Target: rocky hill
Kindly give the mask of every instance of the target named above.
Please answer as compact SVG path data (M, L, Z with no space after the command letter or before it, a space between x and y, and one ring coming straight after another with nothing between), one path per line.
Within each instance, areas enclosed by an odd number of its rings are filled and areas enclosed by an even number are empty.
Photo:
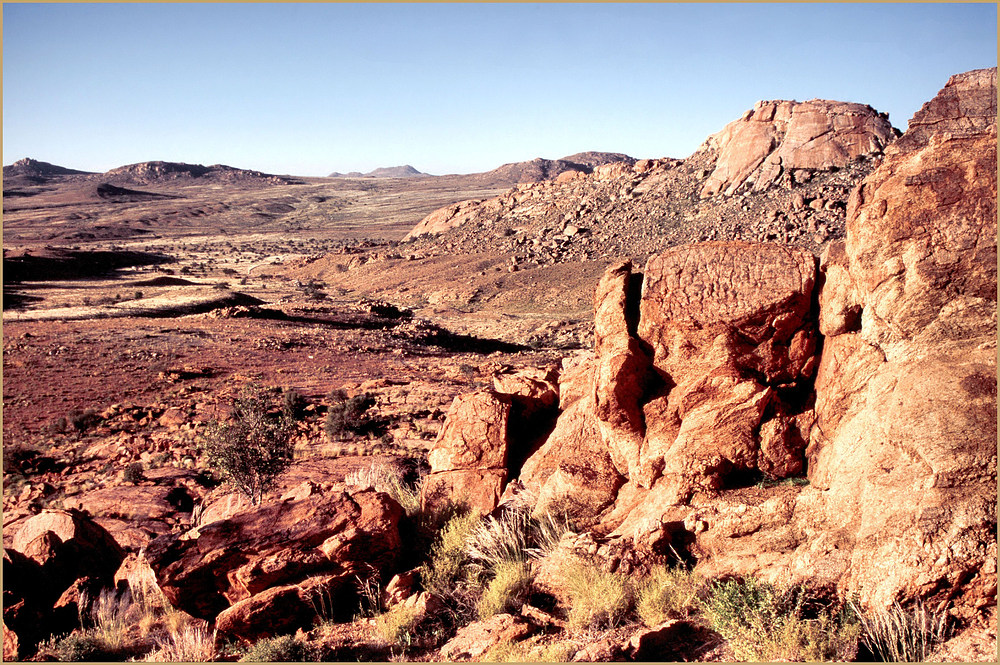
M104 178L111 183L126 184L141 184L145 185L164 182L181 181L187 179L199 179L234 185L245 184L294 184L294 179L284 176L278 176L257 171L240 169L224 165L202 166L204 165L158 161L149 161L118 167L103 174Z
M40 161L30 158L25 158L15 162L14 164L3 167L3 174L4 178L19 176L42 177L47 177L67 175L85 175L90 172L71 169L46 162Z
M450 251L469 251L482 246L482 236L489 236L496 251L511 253L516 264L539 264L625 256L641 258L672 245L700 240L731 239L787 242L817 252L830 240L843 237L847 199L853 186L874 167L886 147L898 134L884 117L869 106L814 100L802 103L783 101L760 103L710 138L688 159L623 160L593 168L592 172L573 170L559 174L555 180L519 185L500 197L458 203L430 214L413 229L407 239L418 240L417 246L443 245Z

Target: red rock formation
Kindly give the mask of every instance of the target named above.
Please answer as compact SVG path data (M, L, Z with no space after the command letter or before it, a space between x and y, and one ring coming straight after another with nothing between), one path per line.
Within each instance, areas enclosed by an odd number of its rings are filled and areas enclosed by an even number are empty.
M851 196L846 241L828 246L818 276L813 255L787 246L724 242L678 246L648 260L637 304L630 265L612 265L598 287L595 305L595 353L569 366L560 378L560 415L552 434L519 470L524 486L542 497L538 506L560 501L607 541L659 553L676 544L696 558L704 575L756 575L768 581L825 587L875 606L916 598L954 607L953 615L971 619L996 602L996 164L995 69L958 75L914 118L914 135L888 147L884 161ZM781 478L804 473L807 454L809 486L734 486L729 480L745 471ZM803 156L815 147L802 140Z
M339 606L353 579L388 572L395 564L401 544L398 526L403 510L385 494L369 490L354 493L314 494L304 499L274 502L201 527L194 538L164 536L149 543L144 556L157 577L157 583L173 605L205 620L218 620L219 629L246 640L273 633L273 625L284 630L307 625L317 613L311 590L328 594L324 602Z
M996 198L996 69L958 75L914 117L913 130L887 151L887 159L853 194L848 213L848 232L843 256L828 261L827 286L836 295L825 300L824 320L830 321L817 387L817 426L812 430L809 473L812 484L825 491L826 511L835 527L850 535L853 553L839 584L846 591L858 591L866 601L884 604L896 596L964 597L966 608L996 600Z
M122 550L107 531L83 514L59 510L46 510L25 521L14 536L11 550L4 550L4 616L5 634L11 631L11 637L5 637L5 649L17 647L23 652L50 635L68 632L78 625L79 617L77 605L80 590L85 589L92 594L112 585L113 576L124 557Z
M431 470L422 487L422 502L425 507L459 502L486 514L496 507L508 478L507 467L511 405L510 398L491 391L482 391L455 398L444 425L428 457Z
M701 198L721 193L731 195L745 183L750 183L757 192L776 182L782 175L799 169L822 170L843 166L861 156L878 155L898 133L892 128L886 116L865 105L823 100L812 100L801 103L790 101L761 101L739 119L730 123L707 141L706 148L719 151L715 168L701 189Z

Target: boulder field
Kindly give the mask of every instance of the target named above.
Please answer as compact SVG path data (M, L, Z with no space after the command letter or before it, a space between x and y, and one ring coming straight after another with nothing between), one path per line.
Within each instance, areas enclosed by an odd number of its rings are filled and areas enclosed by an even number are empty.
M820 257L787 245L725 241L681 245L651 257L640 271L627 260L610 266L595 291L595 348L566 359L557 379L558 407L555 422L525 420L510 410L511 394L498 389L456 399L430 460L433 478L490 478L490 491L469 495L464 482L453 484L452 500L470 496L482 511L496 507L507 480L515 479L536 497L536 510L563 510L605 542L604 550L681 554L707 576L753 575L778 584L805 583L877 607L919 598L970 619L996 602L996 144L996 69L958 74L914 116L907 134L886 146L883 162L850 194L845 240L830 243ZM768 164L807 163L812 150L875 149L872 136L890 138L877 113L848 114L847 138L868 132L866 141L823 146L810 142L818 121L809 107L764 104L714 137L722 150L779 131L800 136L799 147L774 160L766 150L739 168L718 166L705 185L714 192L752 176L761 183ZM518 465L512 451L528 448L527 458ZM531 443L511 433L534 431Z

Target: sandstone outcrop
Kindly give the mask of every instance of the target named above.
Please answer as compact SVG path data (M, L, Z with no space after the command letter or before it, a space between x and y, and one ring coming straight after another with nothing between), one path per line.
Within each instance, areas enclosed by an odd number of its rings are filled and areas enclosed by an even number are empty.
M810 439L810 482L823 492L832 531L849 534L854 550L840 583L845 590L860 591L864 600L882 604L897 596L949 598L968 608L995 603L996 585L996 146L996 69L958 75L914 117L914 137L904 137L887 151L887 160L854 193L848 213L848 233L834 283L836 310L830 314L853 324L834 327L826 341L817 386L817 422Z
M756 192L765 189L786 174L790 177L797 170L822 170L841 167L862 156L879 155L898 133L890 124L886 116L865 105L823 100L812 100L802 103L791 101L760 101L739 119L730 123L718 133L709 138L705 147L719 152L715 167L701 189L700 196L704 198L720 193L731 195L747 182Z
M46 510L25 521L14 537L12 548L39 565L48 585L57 595L69 587L74 581L86 577L111 580L124 557L124 553L108 532L89 518L79 513L61 510Z
M446 421L428 456L430 472L425 478L422 488L422 502L426 507L451 502L458 502L486 514L498 506L505 486L510 478L509 469L521 467L527 456L541 445L553 427L559 399L558 373L555 368L514 370L500 366L491 373L494 389L456 397L448 411Z
M280 628L286 632L308 624L317 613L318 602L346 611L354 594L355 576L366 578L390 573L396 564L401 544L398 525L403 509L387 495L370 490L353 493L317 493L303 499L274 502L201 527L194 538L172 535L157 538L146 547L145 558L156 575L157 583L173 605L197 617L216 622L220 631L248 641L273 632L275 617L280 616Z
M801 472L804 442L788 434L790 422L802 408L798 393L809 383L816 366L816 322L810 317L815 274L815 259L805 251L780 246L733 243L705 243L673 249L649 260L645 270L638 333L652 351L652 362L663 388L644 407L647 429L642 462L643 472L633 479L646 488L661 474L671 487L672 503L685 502L696 488L720 489L730 473L759 470L775 478Z

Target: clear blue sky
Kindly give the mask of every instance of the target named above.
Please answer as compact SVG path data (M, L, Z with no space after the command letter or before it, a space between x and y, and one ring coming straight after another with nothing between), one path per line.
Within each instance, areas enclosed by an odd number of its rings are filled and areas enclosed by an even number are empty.
M997 65L997 9L995 4L493 4L3 4L3 164L27 156L73 168L98 171L146 160L220 163L278 173L317 175L408 163L433 174L485 171L507 162L593 150L624 152L637 157L683 157L759 99L832 99L872 104L900 128L954 73Z

